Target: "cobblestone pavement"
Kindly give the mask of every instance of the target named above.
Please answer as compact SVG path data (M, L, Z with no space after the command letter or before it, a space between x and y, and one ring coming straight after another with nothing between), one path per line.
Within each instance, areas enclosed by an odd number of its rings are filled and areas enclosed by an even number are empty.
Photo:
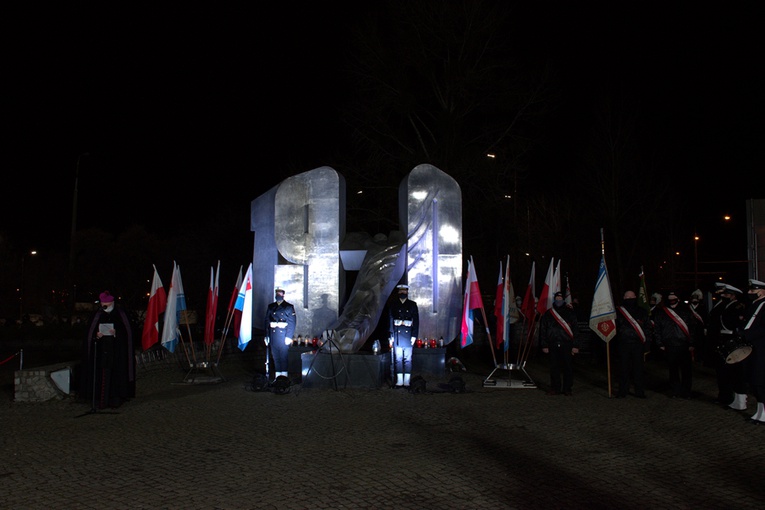
M220 364L226 380L216 384L186 384L184 371L177 365L158 364L139 369L138 396L118 409L90 413L90 405L74 398L37 403L1 402L0 423L3 432L0 480L1 507L12 509L510 509L761 509L765 496L763 448L765 428L747 423L754 410L753 402L746 412L724 409L712 402L717 389L711 370L696 366L693 400L670 399L666 395L666 371L660 363L648 363L649 398L610 398L607 367L594 364L586 357L577 358L573 397L546 395L547 365L544 359L530 361L525 368L538 388L482 387L494 365L465 361L465 393L449 393L441 381L428 381L426 393L414 394L402 389L329 389L293 387L287 395L246 390L254 371L246 357L230 355Z

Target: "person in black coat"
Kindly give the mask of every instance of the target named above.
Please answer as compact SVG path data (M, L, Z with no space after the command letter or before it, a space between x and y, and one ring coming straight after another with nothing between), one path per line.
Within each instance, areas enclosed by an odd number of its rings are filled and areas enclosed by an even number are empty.
M408 298L409 285L401 284L396 287L398 296L389 306L389 343L391 350L391 377L395 377L395 387L409 386L411 378L413 346L419 334L419 314L416 302Z
M692 392L692 365L697 333L700 326L696 318L688 305L680 302L675 292L670 292L667 297L665 305L657 307L652 316L655 328L655 340L666 361L669 373L669 380L672 397L691 398Z
M616 398L623 398L627 396L631 379L634 384L635 396L639 398L645 398L644 365L645 354L649 352L652 335L652 326L647 309L637 306L637 298L635 292L628 289L623 296L623 304L617 309L616 326L617 349L620 363L620 369L619 390Z
M296 312L294 305L284 300L285 292L282 288L275 288L275 301L269 304L266 311L264 321L264 328L268 345L272 355L274 370L274 380L280 376L289 377L288 365L289 357L289 347L292 343L296 327Z
M752 347L752 353L745 359L746 363L748 381L756 400L756 413L749 418L751 423L765 426L765 282L749 279L748 299L752 300L745 313L745 325L743 329L744 338Z
M116 408L135 396L136 380L132 324L126 311L115 303L114 297L107 290L100 294L100 307L90 318L86 337L83 342L82 369L80 380L80 396L92 402L94 409L102 409L106 407Z
M714 351L715 359L714 366L716 373L718 388L717 402L737 410L745 410L747 401L744 362L728 363L726 358L735 354L729 351L733 346L738 345L739 330L744 326L744 315L746 308L746 304L742 302L743 292L737 288L725 283L720 292L720 305L713 308L714 313L710 313L710 327L712 319L716 322L713 327L714 334L708 336L709 339L715 342L711 347Z
M573 356L579 352L580 338L576 314L572 308L566 305L562 292L556 292L554 296L553 307L546 311L540 320L540 326L539 335L542 352L550 355L550 375L551 387L547 394L552 395L563 394L567 396L572 396L573 378Z

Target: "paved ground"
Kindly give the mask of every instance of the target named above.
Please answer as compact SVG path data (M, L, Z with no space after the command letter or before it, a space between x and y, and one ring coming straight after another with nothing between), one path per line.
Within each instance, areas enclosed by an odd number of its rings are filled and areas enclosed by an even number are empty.
M712 403L716 390L711 370L697 366L694 398L686 401L666 397L666 372L659 362L648 362L649 399L609 398L607 368L578 357L573 397L546 396L547 360L532 360L525 368L539 388L483 388L482 383L493 365L465 359L466 393L446 393L432 380L423 395L385 387L379 390L294 388L286 395L245 390L255 370L249 358L231 353L220 364L226 380L218 384L183 384L186 373L176 364L159 363L139 370L138 397L113 412L89 413L90 406L73 398L41 403L0 402L1 451L0 464L0 507L12 509L479 509L762 509L765 493L764 427L746 423L754 408L744 412L723 409Z

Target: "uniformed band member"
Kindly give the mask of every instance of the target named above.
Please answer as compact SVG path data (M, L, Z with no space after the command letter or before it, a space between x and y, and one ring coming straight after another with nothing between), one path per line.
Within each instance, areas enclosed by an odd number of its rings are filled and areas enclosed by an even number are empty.
M580 337L577 318L574 310L566 305L562 292L555 292L553 306L545 312L540 320L539 338L543 353L550 355L550 375L551 387L547 394L572 396L573 376L573 356L579 352Z
M281 376L288 377L288 360L289 346L291 345L296 326L296 311L292 304L284 300L285 291L280 288L275 288L275 301L268 305L265 317L266 344L270 347L274 368L274 378Z
M672 397L691 398L692 388L692 361L699 324L688 305L680 302L678 297L674 292L670 292L667 297L665 306L657 306L653 316L655 328L655 338L657 346L664 355L668 368Z
M746 305L739 299L744 296L742 290L724 283L720 293L720 305L714 308L720 310L713 315L709 315L716 320L715 328L717 335L709 338L716 340L716 345L710 346L715 350L716 358L715 365L718 387L718 402L736 410L745 410L747 406L746 384L745 379L744 364L740 362L730 364L726 362L726 356L731 353L725 351L727 346L732 346L738 336L738 332L744 325L744 316Z
M419 314L417 305L415 301L408 299L408 285L401 284L396 287L398 297L389 305L389 329L390 333L389 342L391 350L391 377L395 379L395 387L409 386L412 366L412 349L419 333Z
M744 338L752 347L752 352L745 360L748 380L756 401L756 413L749 418L753 424L765 424L765 291L765 282L753 279L749 279L749 285L748 296L752 301L746 310L745 317L746 322L743 331Z

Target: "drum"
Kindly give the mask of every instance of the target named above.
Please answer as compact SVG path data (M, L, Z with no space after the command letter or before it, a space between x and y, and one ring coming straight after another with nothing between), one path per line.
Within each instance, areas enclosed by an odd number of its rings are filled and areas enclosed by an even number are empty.
M719 345L717 349L719 354L720 354L727 364L732 364L737 363L745 359L752 351L752 346L739 337L732 336Z

